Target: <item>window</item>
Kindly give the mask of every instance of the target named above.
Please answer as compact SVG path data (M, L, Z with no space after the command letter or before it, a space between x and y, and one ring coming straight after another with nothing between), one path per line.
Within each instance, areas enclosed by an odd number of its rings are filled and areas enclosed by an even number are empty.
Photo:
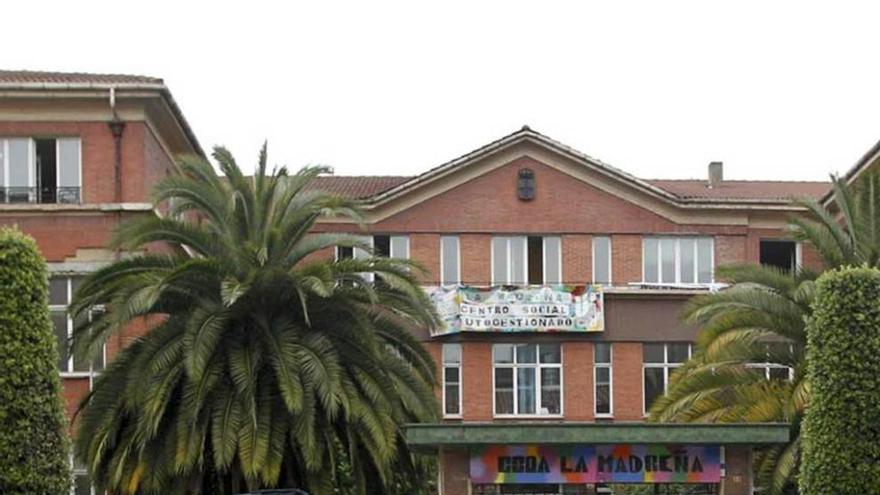
M687 285L692 284L708 284L713 282L714 261L713 240L709 237L646 237L643 241L643 282L650 284Z
M361 238L363 242L372 246L373 251L376 256L398 258L405 259L409 259L409 240L408 236L387 235L378 235L374 236ZM354 247L336 246L335 256L337 260L346 259L364 259L369 257L370 253L366 250L359 247ZM374 278L374 273L362 273L363 277L368 281L372 282Z
M58 343L59 355L59 368L62 374L90 376L95 372L103 370L105 361L105 349L91 359L84 362L75 358L70 351L69 341L73 334L73 330L81 322L75 322L68 313L67 309L81 281L81 277L63 276L50 278L49 295L49 301L51 318ZM101 312L101 308L96 308L90 313L89 318L97 317Z
M70 490L70 495L95 495L95 491L91 484L91 482L85 465L78 461L79 460L71 459L74 482Z
M394 235L375 235L372 239L373 248L376 256L404 259L409 259L409 240L408 236Z
M592 264L593 284L611 285L611 238L606 236L593 237L592 244Z
M71 137L45 139L19 138L0 139L0 203L79 203L81 199L81 142L79 138Z
M786 365L780 363L793 361L795 349L792 344L785 342L772 342L765 345L765 358L762 362L750 363L746 366L760 374L768 380L785 380L790 381L794 379L794 369Z
M644 343L643 348L644 394L644 406L646 414L654 400L666 393L669 382L669 378L672 371L690 358L692 350L690 343Z
M760 264L767 266L775 267L787 272L795 271L800 263L800 251L798 243L793 241L774 239L761 239L759 248Z
M461 378L461 344L443 344L442 349L443 371L443 398L444 416L451 417L460 417L462 413L461 410L462 397Z
M561 249L561 238L553 236L497 236L492 238L492 285L526 285L558 284L562 282Z
M561 346L557 344L495 344L493 348L495 415L499 416L514 415L531 416L562 415L562 387Z
M594 382L595 392L594 396L595 412L596 417L609 417L613 415L612 396L612 344L605 342L596 342L594 345Z
M459 238L456 236L441 236L440 241L440 285L453 285L460 284L461 279L460 274L460 263Z

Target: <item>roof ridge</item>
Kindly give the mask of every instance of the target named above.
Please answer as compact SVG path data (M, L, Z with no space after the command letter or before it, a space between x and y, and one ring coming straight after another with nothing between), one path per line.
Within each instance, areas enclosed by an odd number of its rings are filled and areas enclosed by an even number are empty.
M25 69L0 69L0 76L11 76L15 75L28 76L56 76L79 77L108 77L131 78L138 78L164 84L164 78L141 74L114 72L96 72L74 71L39 70Z

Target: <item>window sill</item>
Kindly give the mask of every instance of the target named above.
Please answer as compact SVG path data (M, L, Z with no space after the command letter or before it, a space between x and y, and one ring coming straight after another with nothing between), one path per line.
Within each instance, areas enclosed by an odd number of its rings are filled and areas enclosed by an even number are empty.
M149 203L94 203L78 204L56 203L2 203L0 206L0 213L11 212L86 212L93 211L97 212L112 211L153 211L153 205Z
M462 420L463 416L460 414L456 414L458 415L443 415L442 419L447 420Z
M96 376L100 372L66 372L62 371L59 376L62 378L88 378Z
M538 419L564 419L564 414L495 414L492 419L527 419L531 420Z
M594 418L597 419L607 420L610 419L614 419L614 415L610 413L605 413L603 414L594 414Z

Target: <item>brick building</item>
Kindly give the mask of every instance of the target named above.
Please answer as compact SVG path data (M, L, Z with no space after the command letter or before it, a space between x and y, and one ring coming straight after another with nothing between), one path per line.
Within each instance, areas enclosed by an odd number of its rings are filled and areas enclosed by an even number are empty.
M705 493L752 494L750 455L755 445L787 441L786 425L645 425L645 412L654 398L664 393L671 371L689 357L697 330L680 322L679 313L688 298L721 286L714 278L714 267L735 262L767 263L787 268L818 263L813 254L783 236L787 216L799 213L791 197L820 197L830 189L827 182L724 181L721 163L710 163L707 180L644 180L632 176L525 127L455 160L413 177L323 177L315 187L362 200L366 211L366 233L379 253L415 259L429 271L424 281L447 325L433 335L421 335L441 372L442 423L408 427L407 438L412 446L440 452L440 492L445 495L490 494L606 493L605 481L658 484L665 481L690 482ZM321 229L358 232L355 226L327 221ZM768 377L789 371L767 365Z
M440 452L440 492L445 495L513 493L602 493L603 481L653 483L682 480L730 495L751 494L750 452L754 445L785 441L789 431L783 425L645 425L645 412L652 399L664 392L670 372L690 355L697 330L681 323L678 316L687 298L718 287L714 267L733 262L768 263L787 268L817 263L809 251L783 237L785 218L800 211L790 200L794 196L821 197L829 190L826 182L724 181L721 163L710 164L708 180L641 180L525 127L457 159L412 177L320 177L313 187L363 201L367 230L332 218L320 223L319 230L357 232L369 237L378 253L414 259L428 270L423 282L445 319L445 328L421 336L435 359L443 381L437 392L445 414L441 423L408 427L407 438L414 447ZM147 196L151 185L171 172L175 155L203 152L163 80L145 77L0 71L0 224L15 224L35 238L51 266L50 303L58 340L64 342L74 325L64 312L79 278L121 255L107 248L111 229L131 215L155 214ZM69 412L89 389L92 379L130 336L114 337L103 354L84 364L64 355L59 363ZM76 495L91 493L87 479L78 471ZM358 256L359 252L342 251L325 256Z
M74 325L65 310L81 276L118 258L119 253L108 249L108 239L115 226L134 215L154 214L148 195L152 184L172 171L174 157L184 153L202 153L200 146L162 79L132 76L0 71L0 225L14 225L35 238L48 263L50 274L50 306L52 319L59 341L64 344ZM76 362L62 345L59 365L68 413L73 414L79 401L90 388L93 378L129 336L121 336L109 342L105 351L90 362ZM82 468L75 466L75 495L91 494L92 490Z

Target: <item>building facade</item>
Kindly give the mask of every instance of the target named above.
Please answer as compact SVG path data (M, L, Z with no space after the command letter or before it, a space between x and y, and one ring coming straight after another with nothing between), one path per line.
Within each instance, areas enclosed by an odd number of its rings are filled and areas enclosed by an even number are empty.
M112 356L143 328L131 328L129 333L113 338L101 354L86 362L76 361L68 351L67 341L75 325L67 313L67 307L81 277L117 259L120 253L109 248L111 232L119 223L135 215L155 214L149 196L153 183L173 172L174 157L184 153L202 154L201 148L169 91L161 79L136 76L71 74L12 71L0 71L0 226L14 225L35 238L48 264L51 278L49 300L51 316L61 353L58 365L68 414L72 416L79 402L90 389L94 378ZM71 494L90 495L93 491L83 467L74 465L75 483Z
M443 422L408 427L407 438L412 447L440 452L439 492L446 495L493 494L607 493L613 483L654 484L659 494L667 483L690 483L695 493L752 494L751 453L755 446L788 441L785 425L648 425L644 419L652 401L665 392L671 372L690 357L698 330L681 322L680 314L687 299L724 286L714 275L716 266L734 263L765 263L788 269L819 264L812 253L783 234L787 217L799 213L791 197L821 197L828 189L828 183L726 181L720 163L710 164L707 180L642 180L525 128L463 156L414 177L322 177L315 187L362 200L366 211L365 235L380 254L414 259L428 271L423 280L445 323L441 329L421 334L439 369ZM787 378L789 370L767 362L763 369L769 378ZM354 225L327 221L320 228L330 231L360 232ZM358 256L346 251L335 256Z
M818 264L812 253L783 235L786 217L800 212L791 197L821 198L829 189L828 183L724 181L721 163L710 164L708 180L641 180L525 127L468 154L413 177L320 177L312 187L360 200L366 213L364 227L331 218L319 223L318 230L359 233L369 238L378 254L413 259L426 269L422 279L445 321L441 329L417 331L434 358L440 380L437 392L444 416L441 422L406 429L412 447L440 453L439 493L446 495L493 494L603 493L609 482L655 484L684 481L709 493L751 494L751 448L788 439L785 425L647 425L644 418L652 400L664 393L671 372L691 355L697 330L681 322L679 315L688 298L723 286L714 276L716 266L732 263L765 263L788 269ZM173 159L183 153L204 154L181 112L160 78L0 71L0 225L16 225L36 239L50 266L50 309L62 352L59 367L70 414L108 360L143 328L113 338L103 353L82 364L63 351L74 324L65 312L80 277L120 257L108 244L113 227L134 215L163 214L148 201L151 186L173 171ZM77 469L76 495L93 493L82 470ZM766 375L777 378L788 372L767 363ZM326 257L359 256L359 251L323 252Z

